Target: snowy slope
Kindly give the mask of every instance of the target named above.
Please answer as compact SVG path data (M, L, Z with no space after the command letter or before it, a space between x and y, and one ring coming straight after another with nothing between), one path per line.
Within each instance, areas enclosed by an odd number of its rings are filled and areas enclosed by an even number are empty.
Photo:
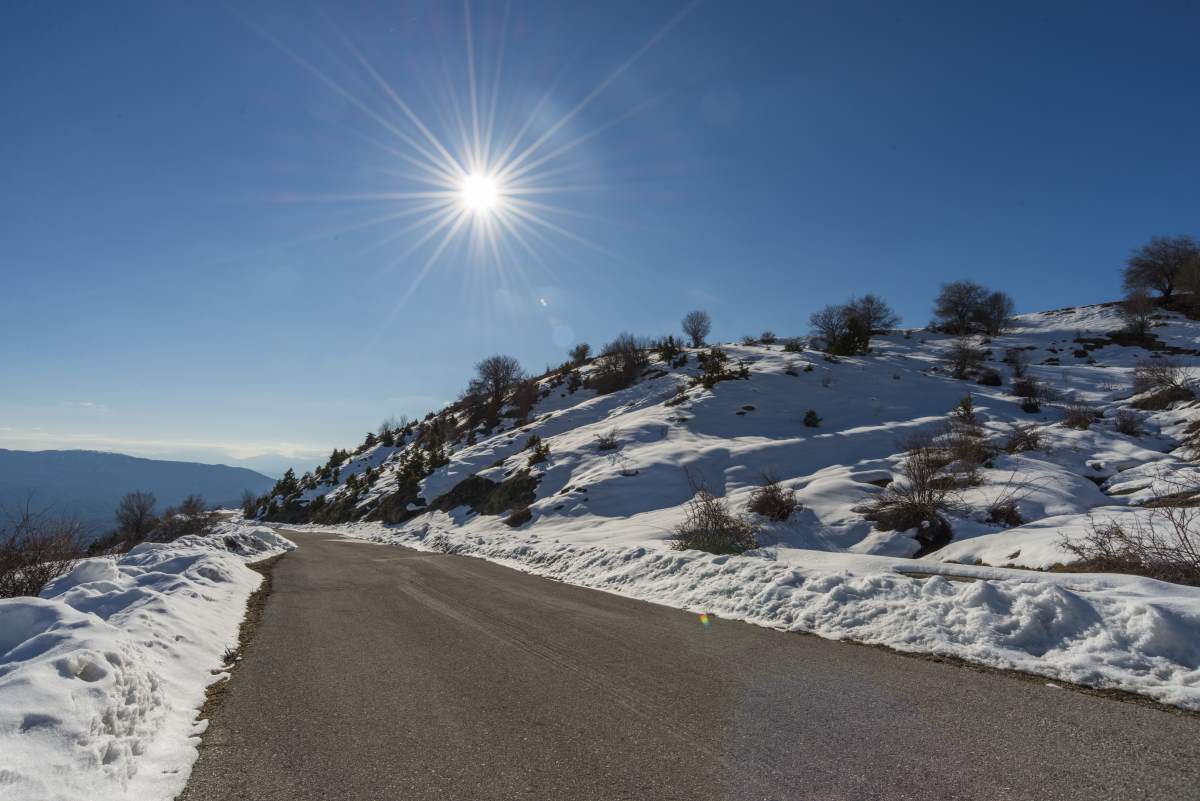
M1107 305L1021 315L1007 334L990 341L988 365L1003 374L1003 386L985 386L951 377L942 358L955 340L922 329L873 339L870 355L832 360L812 351L785 353L780 345L722 345L733 361L747 365L750 378L688 388L698 373L694 350L682 369L653 362L640 382L606 396L543 379L543 396L525 424L447 443L449 462L420 481L420 498L428 504L474 474L498 483L528 466L527 441L535 433L550 447L549 460L527 468L538 480L529 521L513 530L497 515L477 514L466 506L421 514L395 527L359 523L340 530L427 547L450 547L592 586L760 622L917 650L942 652L1086 683L1120 686L1200 709L1200 591L1141 579L1003 571L1001 567L1042 569L1074 558L1061 547L1062 537L1087 533L1091 520L1140 514L1157 487L1197 472L1179 438L1200 413L1190 402L1159 412L1138 412L1144 434L1132 437L1114 430L1114 412L1129 403L1134 365L1154 355L1140 347L1097 342L1123 326L1117 308ZM1019 426L1037 425L1043 443L1037 450L997 454L981 472L982 483L958 490L962 509L949 517L954 541L918 561L908 560L919 548L912 531L882 531L863 514L903 462L903 441L914 432L944 427L949 412L969 391L990 444L999 445ZM802 508L784 523L758 519L760 548L736 558L669 551L673 528L682 520L696 479L741 512L766 471L795 491ZM408 447L370 447L342 465L338 481L304 491L299 502L345 497L349 475L373 480L358 496L356 517L365 518L396 486L396 471ZM1008 348L1024 348L1033 375L1057 391L1060 400L1031 415L1022 410L1002 357ZM1165 312L1153 332L1186 366L1199 365L1200 324ZM1088 431L1062 426L1063 406L1072 400L1087 401L1105 413ZM1014 498L1021 525L987 522L986 507L1006 495ZM977 575L983 584L903 578L897 570ZM619 448L601 451L596 438L616 431ZM880 616L880 606L857 607L863 597L882 604L900 617ZM810 408L823 419L816 429L802 424Z
M90 558L46 588L40 598L0 599L0 798L44 800L171 799L181 791L197 754L196 745L204 726L195 720L208 684L222 677L224 651L235 644L246 601L262 578L245 564L295 547L269 528L225 523L210 537L185 537L168 544L143 543L119 558Z

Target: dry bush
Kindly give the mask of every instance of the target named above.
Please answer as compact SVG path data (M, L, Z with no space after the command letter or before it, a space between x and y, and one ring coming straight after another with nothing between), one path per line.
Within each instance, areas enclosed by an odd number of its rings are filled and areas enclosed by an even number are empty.
M1140 419L1136 413L1129 409L1122 408L1117 411L1115 417L1115 429L1120 433L1132 436L1140 436L1143 432L1141 425Z
M759 340L762 344L767 345L773 344L778 340L776 335L773 331L767 330L761 333Z
M959 504L951 495L953 481L942 473L946 458L935 437L924 434L915 436L905 443L906 456L899 469L899 479L892 482L869 506L866 516L882 530L902 530L917 529L917 539L922 547L920 553L926 553L950 542L952 532L943 514L956 510Z
M606 344L596 362L597 366L595 370L586 382L588 387L596 390L598 394L606 394L626 388L632 385L649 362L648 346L629 333L622 333L610 343Z
M1006 350L1003 361L1011 366L1014 378L1021 378L1025 377L1029 367L1030 359L1025 349L1013 347Z
M961 379L966 378L968 374L978 368L982 363L984 355L982 351L972 346L970 338L961 336L946 353L944 358L954 378Z
M37 596L48 583L68 572L83 554L82 526L75 520L32 511L28 502L24 506L6 515L6 519L0 526L0 598L23 596Z
M1186 370L1177 359L1166 357L1161 357L1141 360L1136 364L1134 371L1133 390L1136 395L1154 390L1189 389L1190 385Z
M1043 446L1040 429L1033 425L1017 426L1008 436L1003 447L1006 452L1010 454L1042 450Z
M788 339L784 342L783 351L791 353L799 353L804 351L804 344L802 339L793 337Z
M1012 386L1013 394L1022 400L1021 408L1027 413L1035 413L1040 411L1042 402L1048 399L1045 387L1036 378L1026 376L1014 380Z
M983 368L979 373L977 380L978 384L986 386L1001 386L1003 383L1000 373L994 369L990 368Z
M788 519L795 511L800 506L794 491L782 487L778 479L770 473L764 473L762 477L762 484L753 491L748 507L749 511L775 521L783 521Z
M1062 422L1066 427L1079 430L1087 430L1098 419L1102 416L1101 412L1093 406L1085 402L1076 400L1067 404L1064 410L1064 415Z
M613 428L607 432L596 436L596 442L598 450L603 451L616 450L619 446L619 437L617 429Z
M1160 506L1154 508L1148 519L1135 521L1132 525L1124 526L1111 519L1101 522L1093 521L1090 533L1080 540L1061 539L1061 546L1078 558L1080 562L1072 567L1093 571L1129 573L1187 585L1200 586L1200 506Z
M747 521L733 514L723 498L718 498L704 485L691 482L694 493L688 507L684 521L675 527L672 547L678 550L694 549L716 554L739 554L757 547L757 539L755 527Z

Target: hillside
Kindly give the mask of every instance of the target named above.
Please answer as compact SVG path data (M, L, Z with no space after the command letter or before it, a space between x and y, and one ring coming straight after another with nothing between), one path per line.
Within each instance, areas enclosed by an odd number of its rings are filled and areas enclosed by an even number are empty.
M1112 304L1019 315L1005 334L979 343L982 363L957 380L946 361L957 340L923 329L875 337L868 355L831 359L811 349L786 353L781 344L727 344L724 380L705 386L697 348L667 364L654 355L634 385L605 395L586 387L598 362L542 377L527 420L504 419L494 430L467 426L462 403L397 432L391 445L371 441L263 501L264 517L424 547L483 556L564 579L702 611L913 650L940 652L1200 704L1194 684L1200 660L1191 632L1200 631L1200 591L1152 580L1078 573L1034 574L1009 567L1043 570L1079 559L1063 542L1087 537L1093 521L1145 526L1169 498L1192 498L1199 478L1187 439L1198 405L1152 389L1133 395L1136 365L1180 363L1185 373L1197 364L1200 324L1170 311L1157 314L1151 340L1128 344L1119 310ZM890 525L877 506L904 478L914 439L964 435L979 458L973 465L957 450L936 465L946 504L935 518L912 528ZM757 548L731 558L670 549L698 486L704 487L757 529ZM745 511L767 473L795 495L800 507L784 521L774 521ZM1027 377L1041 383L1037 405L1014 395L1013 361L1028 362ZM996 597L979 594L977 579L995 579ZM549 451L541 462L527 446L535 435ZM1106 646L1097 645L1093 621L1100 620ZM951 575L921 583L900 576Z
M58 514L77 515L93 535L100 533L112 525L113 512L122 496L130 491L147 491L155 494L160 509L177 503L190 494L200 494L210 503L236 507L244 490L260 493L269 490L274 483L270 478L249 469L178 461L155 460L112 453L79 450L30 452L0 449L0 506L15 508L30 500L35 510L49 509Z

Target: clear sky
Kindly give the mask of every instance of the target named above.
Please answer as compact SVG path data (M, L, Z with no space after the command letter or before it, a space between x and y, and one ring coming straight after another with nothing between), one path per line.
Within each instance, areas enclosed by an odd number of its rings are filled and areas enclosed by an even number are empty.
M923 324L939 282L968 277L1011 293L1022 311L1114 299L1119 267L1129 250L1154 234L1196 233L1200 223L1199 5L1180 3L601 2L424 3L183 3L155 2L8 3L0 13L0 358L0 448L88 447L219 461L279 452L307 467L334 446L351 445L388 414L420 415L457 395L479 357L506 351L538 371L578 340L598 345L620 331L665 335L691 307L710 310L718 339L759 332L804 333L813 308L868 290L885 295L909 324ZM457 185L467 173L496 177L493 209L465 208Z

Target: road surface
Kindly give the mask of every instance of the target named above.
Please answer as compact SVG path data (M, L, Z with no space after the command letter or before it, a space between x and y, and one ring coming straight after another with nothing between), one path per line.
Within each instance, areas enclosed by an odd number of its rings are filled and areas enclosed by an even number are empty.
M887 651L717 620L706 626L693 614L526 575L485 561L287 531L301 547L278 562L262 621L213 718L183 800L192 801L346 799L350 801L528 799L609 801L619 799L890 799L1089 799L1200 799L1200 718L1051 687L1047 683L893 654Z

